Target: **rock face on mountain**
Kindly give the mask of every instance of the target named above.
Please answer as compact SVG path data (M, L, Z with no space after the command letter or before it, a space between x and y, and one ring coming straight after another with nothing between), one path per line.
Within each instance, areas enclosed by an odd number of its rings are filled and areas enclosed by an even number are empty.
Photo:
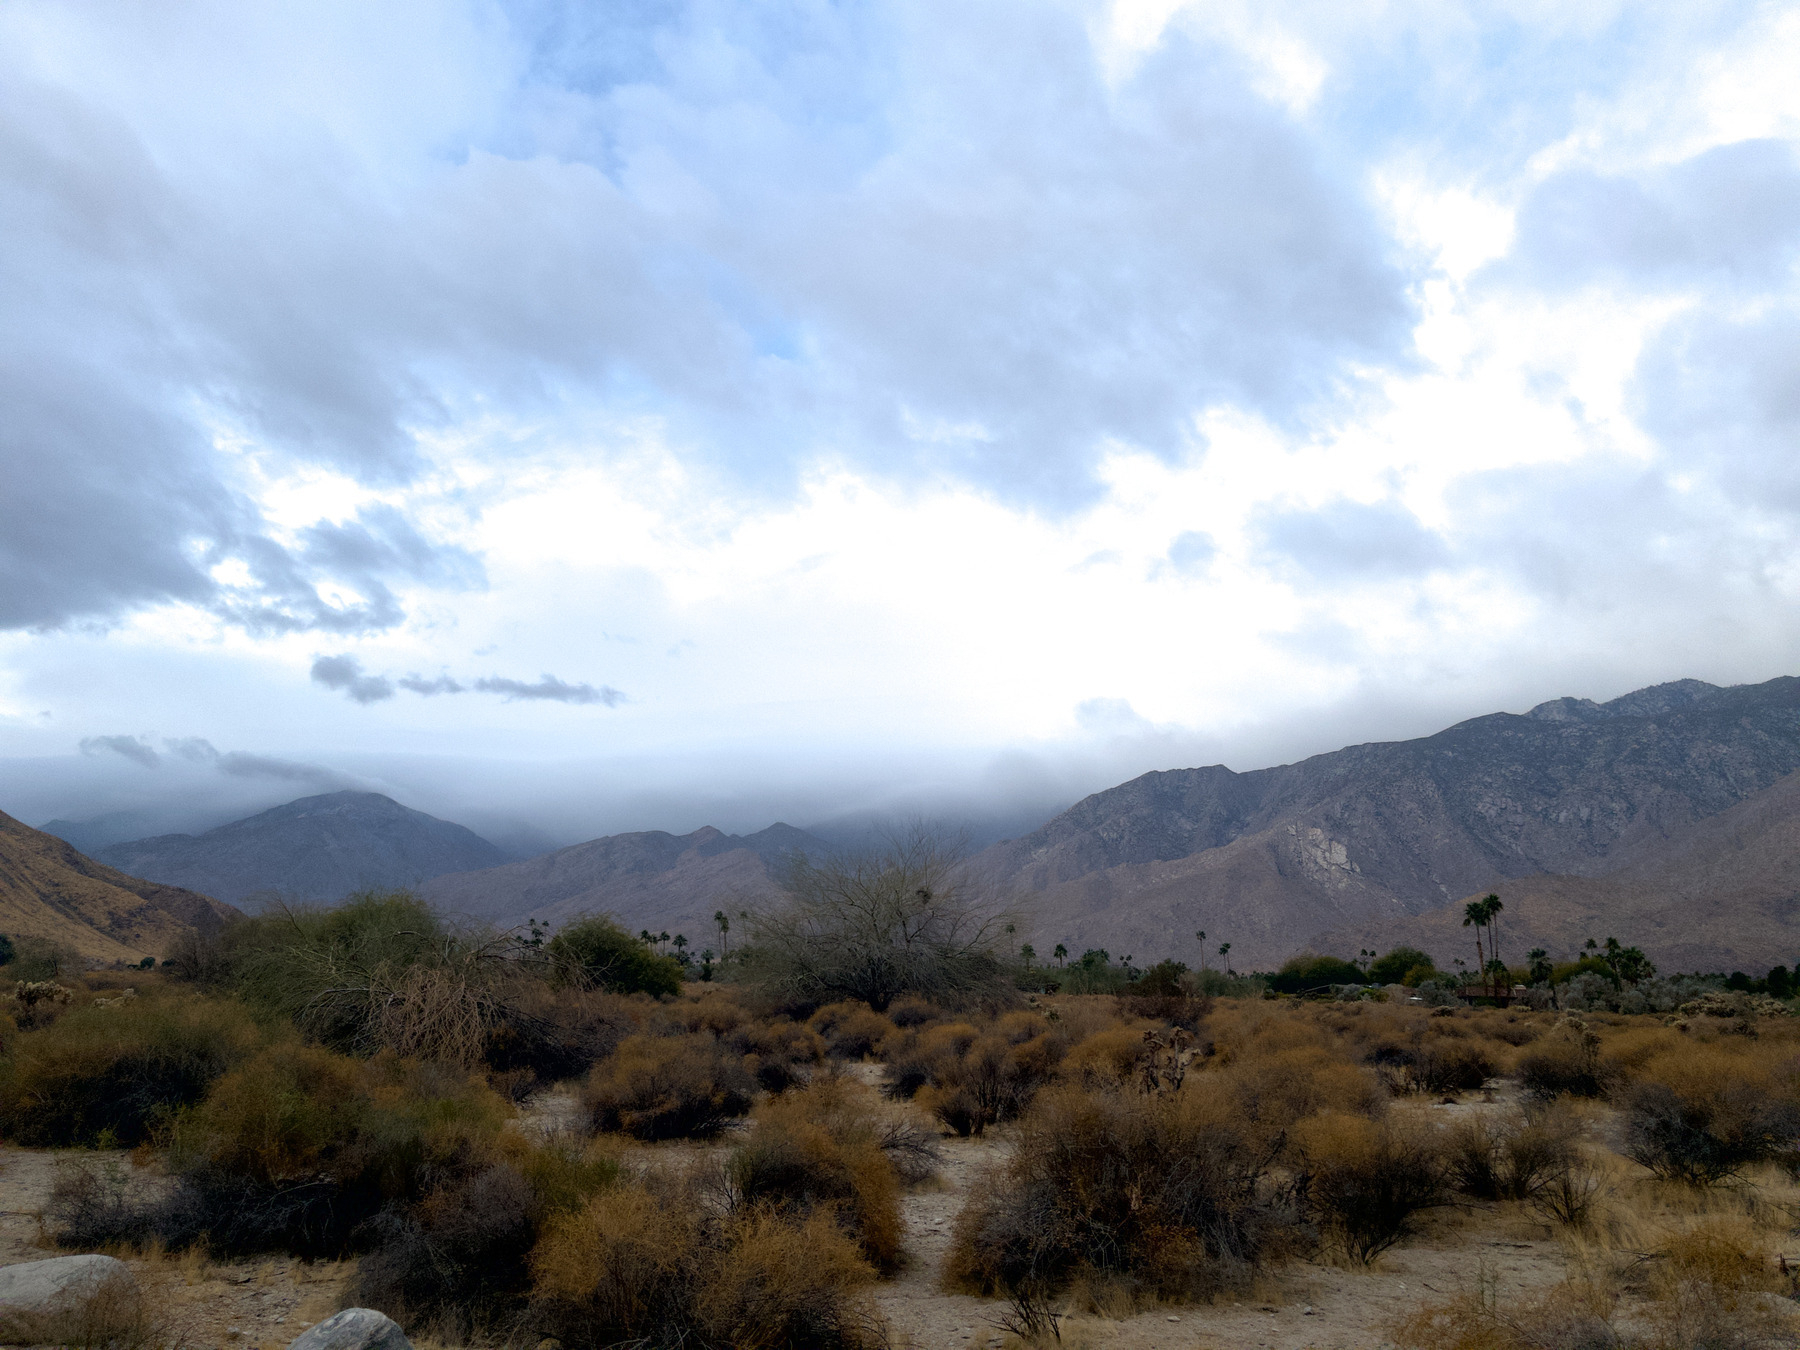
M441 874L494 866L506 860L501 850L466 828L405 807L383 795L348 791L303 798L198 835L171 834L117 844L98 851L98 858L120 869L255 908L263 898L331 902L368 887L414 887Z
M135 962L146 956L161 956L186 931L216 932L236 911L204 895L130 876L83 855L66 842L0 813L0 933L44 939L89 958Z
M606 836L536 858L481 871L442 876L424 886L423 896L442 911L511 927L535 919L557 925L582 912L603 912L616 916L627 928L686 933L697 949L716 945L715 911L725 910L730 916L777 893L770 872L791 854L828 852L825 843L801 830L780 823L748 836L731 836L709 826L680 837L659 831Z
M1116 955L1198 957L1198 930L1233 944L1230 963L1241 968L1269 967L1328 932L1347 932L1421 913L1509 880L1547 873L1592 877L1775 784L1800 766L1800 679L1782 678L1761 685L1721 688L1692 680L1657 686L1605 703L1558 699L1524 713L1481 716L1419 740L1354 746L1294 764L1239 774L1221 766L1152 773L1085 799L1029 835L988 848L975 860L986 874L1017 894L1036 945L1105 946Z
M1799 771L1717 815L1613 854L1614 867L1598 876L1542 875L1496 884L1504 904L1499 924L1503 958L1516 963L1532 948L1542 947L1558 959L1574 956L1590 936L1600 942L1611 935L1642 948L1664 971L1766 971L1772 964L1800 965L1800 775ZM1461 902L1420 915L1357 925L1319 936L1320 949L1344 952L1406 944L1423 948L1445 965L1458 955L1475 964L1471 934L1461 927Z

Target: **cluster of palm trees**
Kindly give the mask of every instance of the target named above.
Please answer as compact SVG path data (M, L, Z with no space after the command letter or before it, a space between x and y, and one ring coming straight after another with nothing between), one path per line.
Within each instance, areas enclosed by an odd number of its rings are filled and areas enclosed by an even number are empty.
M1509 994L1511 986L1511 974L1498 954L1497 917L1504 907L1498 895L1490 893L1482 899L1468 902L1464 908L1463 927L1474 927L1478 958L1477 969L1481 973L1484 990L1491 996L1498 996L1501 992L1500 985L1503 980ZM1483 941L1484 931L1489 939L1484 949Z

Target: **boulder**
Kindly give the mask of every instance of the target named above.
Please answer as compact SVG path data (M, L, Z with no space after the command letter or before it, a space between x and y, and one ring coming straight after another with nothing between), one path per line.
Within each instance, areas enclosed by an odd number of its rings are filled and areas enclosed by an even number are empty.
M378 1311L364 1308L352 1308L339 1312L308 1329L290 1343L288 1350L413 1350L400 1325Z
M136 1321L141 1310L135 1278L123 1263L109 1256L91 1254L53 1258L0 1267L0 1343L21 1344L77 1339L88 1340L120 1331Z

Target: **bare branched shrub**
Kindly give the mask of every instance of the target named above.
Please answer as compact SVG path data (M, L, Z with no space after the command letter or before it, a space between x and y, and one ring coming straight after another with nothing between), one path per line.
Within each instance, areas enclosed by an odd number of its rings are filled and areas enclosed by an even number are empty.
M1626 1119L1626 1153L1664 1178L1708 1186L1738 1174L1749 1165L1785 1156L1800 1137L1800 1088L1788 1050L1740 1042L1737 1046L1689 1042L1647 1061L1639 1080L1623 1090L1620 1103Z
M595 1066L583 1089L583 1102L597 1131L627 1133L639 1139L700 1138L716 1134L730 1120L749 1112L755 1087L743 1059L706 1032L663 1037L636 1034L621 1041L611 1057Z
M820 860L794 854L781 879L786 897L752 915L745 964L747 977L780 998L802 1008L855 999L880 1012L904 994L920 995L940 1003L961 1004L1012 997L1000 957L1008 917L997 902L966 870L961 847L921 828L894 837L881 849Z

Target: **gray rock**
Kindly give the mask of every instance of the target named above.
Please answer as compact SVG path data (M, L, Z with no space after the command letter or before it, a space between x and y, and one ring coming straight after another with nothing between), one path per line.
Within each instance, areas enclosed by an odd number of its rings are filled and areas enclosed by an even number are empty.
M287 1350L413 1350L400 1325L378 1311L364 1308L352 1308L340 1312L308 1329L290 1343Z
M16 1344L45 1341L117 1329L135 1320L139 1309L136 1282L125 1264L109 1256L89 1254L61 1257L0 1267L0 1341Z

